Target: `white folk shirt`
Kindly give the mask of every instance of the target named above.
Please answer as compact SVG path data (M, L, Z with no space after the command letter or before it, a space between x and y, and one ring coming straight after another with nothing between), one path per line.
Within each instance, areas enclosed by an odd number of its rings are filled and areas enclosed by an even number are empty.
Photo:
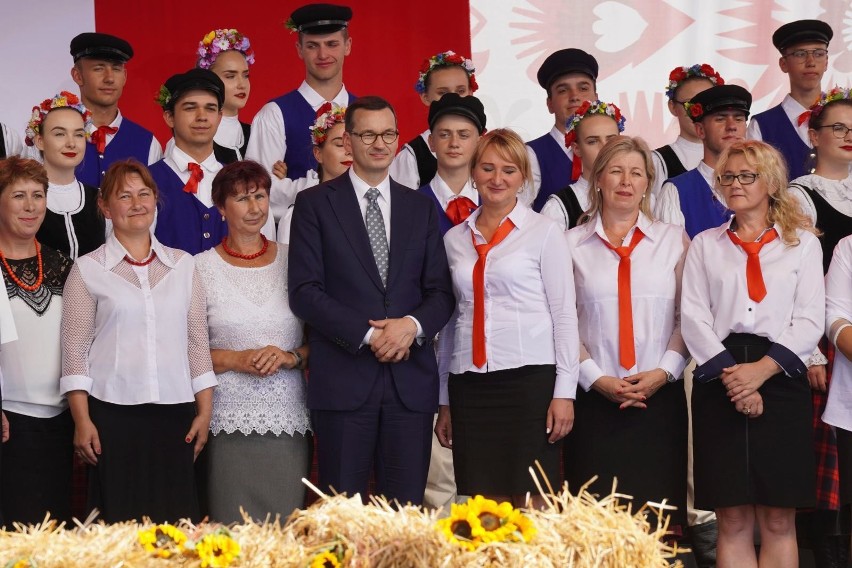
M555 221L563 230L568 230L569 221L568 217L568 213L562 200L556 194L552 194L547 200L540 213ZM590 186L589 181L582 177L575 181L570 187L577 199L580 206L583 211L588 211L590 207L589 188Z
M657 219L667 223L681 226L685 226L685 218L681 209L680 198L677 188L672 182L666 182L663 185L658 198L654 204L654 215ZM697 168L702 177L708 184L717 200L724 206L726 206L723 196L715 190L715 186L713 176L713 169L702 160L698 165Z
M77 259L69 275L64 292L62 333L63 375L60 381L60 392L83 390L100 400L116 404L169 404L193 402L195 393L217 385L210 358L205 299L201 283L195 274L193 257L185 252L163 246L152 235L152 248L157 257L147 266L133 266L123 259L127 252L114 235L110 235L104 245L95 251Z
M556 364L556 380L553 398L575 399L578 376L579 345L573 276L571 268L570 251L564 234L555 223L518 202L507 217L516 225L506 238L488 253L485 271L485 341L488 361L484 367L478 369L472 361L473 311L473 269L478 257L472 241L471 232L479 245L487 242L475 225L482 208L476 211L464 222L449 230L444 238L457 304L455 312L441 334L438 357L441 377L440 405L449 404L447 385L448 373L487 372L518 368L527 365Z
M679 136L670 146L681 163L687 171L696 168L703 159L704 151L704 145L700 142L692 142L681 136ZM665 181L670 177L667 167L660 154L656 150L651 154L655 172L655 176L654 185L652 189L652 193L658 200L660 192Z
M774 343L768 354L788 374L804 366L823 334L825 321L825 290L822 271L822 253L819 241L812 233L802 230L796 231L801 242L796 246L787 246L783 241L780 227L775 226L779 236L761 248L759 255L767 296L759 303L749 299L746 276L747 255L741 247L733 243L727 234L731 222L698 234L690 246L684 269L681 306L683 337L691 354L700 366L720 355L721 359L710 364L711 376L718 376L716 363L731 362L721 341L732 333L748 333L767 338Z
M580 341L588 356L580 365L579 385L587 391L602 375L623 378L636 373L661 368L679 379L686 364L687 351L680 332L679 296L682 271L689 240L682 227L649 220L645 215L640 214L637 224L627 233L624 242L629 244L637 227L645 235L631 253L631 294L636 362L632 369L626 370L619 364L619 322L618 277L620 257L605 244L606 236L599 216L569 231L567 237L571 253L576 291Z
M829 270L826 276L826 334L832 333L831 327L852 322L852 236L847 236L837 244ZM852 432L852 363L841 351L836 350L827 404L822 418L825 423Z
M808 135L809 126L807 121L800 125L798 123L799 116L808 109L803 106L788 93L780 104L790 122L798 134L800 139L810 148L811 144ZM752 140L763 140L761 130L758 122L752 118L747 128L746 138Z
M260 109L253 119L245 159L256 161L263 165L273 178L270 190L270 200L273 214L277 220L285 214L286 210L295 200L297 192L304 188L294 184L292 180L281 180L272 173L275 162L284 160L287 147L283 115L279 106L274 102L268 102ZM318 110L327 101L304 81L297 90L314 110ZM349 102L349 94L343 85L340 91L330 102L345 108Z
M412 147L407 143L405 143L393 161L390 167L390 174L392 179L405 186L413 189L417 189L427 183L427 180L420 180L417 162L417 157ZM428 138L431 133L428 129L419 135L428 146ZM432 152L433 157L437 155Z
M479 193L473 188L470 178L465 184L458 194L454 193L453 191L440 176L440 174L436 174L429 184L433 191L443 210L446 211L448 205L451 201L461 197L466 197L476 204L479 204Z
M541 183L541 168L539 160L533 149L528 144L526 147L530 161L532 173L532 184L526 183L517 197L529 207L531 207L540 189ZM573 149L566 147L565 142L565 134L555 126L548 133L558 142L559 146L572 162L574 158Z

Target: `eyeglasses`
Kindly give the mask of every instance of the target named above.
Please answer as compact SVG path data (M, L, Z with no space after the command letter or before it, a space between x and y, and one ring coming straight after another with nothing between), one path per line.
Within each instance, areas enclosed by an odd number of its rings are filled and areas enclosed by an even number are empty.
M852 128L840 123L836 123L831 125L823 125L816 128L831 128L835 138L841 139L845 138L850 131L852 131Z
M737 175L731 174L724 174L717 176L717 181L723 186L731 186L736 179L741 185L749 185L755 182L760 174L754 173L742 173Z
M808 55L812 56L815 61L820 61L827 57L828 52L826 49L820 48L808 50L806 49L798 49L786 54L785 57L791 57L798 60L803 61L807 59Z
M399 136L399 132L395 130L393 131L386 131L379 134L371 131L359 133L353 131L349 133L358 136L365 145L372 145L380 137L385 144L390 144L397 140Z

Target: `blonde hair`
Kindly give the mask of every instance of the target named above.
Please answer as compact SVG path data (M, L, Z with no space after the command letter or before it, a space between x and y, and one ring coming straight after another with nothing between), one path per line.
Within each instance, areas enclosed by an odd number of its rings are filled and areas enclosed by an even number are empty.
M477 164L481 161L483 154L492 146L500 158L517 166L523 177L523 183L529 183L532 179L532 170L526 146L520 136L511 129L503 128L487 132L480 138L470 165L470 171L472 176Z
M721 153L713 174L716 190L722 192L719 177L726 171L728 163L733 156L742 156L767 186L769 192L767 222L772 225L777 224L781 229L781 240L788 246L797 246L800 241L796 230L801 229L819 235L812 222L803 212L798 202L788 191L788 171L786 163L781 153L772 146L764 142L755 140L743 140L733 144Z
M589 209L580 216L577 224L582 224L594 218L601 213L603 206L601 195L597 189L598 179L606 169L612 159L621 154L634 152L641 155L645 167L648 184L639 206L640 211L650 220L654 220L650 203L650 194L655 178L655 172L651 156L651 152L646 142L641 138L620 135L609 140L603 147L598 154L591 171L589 187Z

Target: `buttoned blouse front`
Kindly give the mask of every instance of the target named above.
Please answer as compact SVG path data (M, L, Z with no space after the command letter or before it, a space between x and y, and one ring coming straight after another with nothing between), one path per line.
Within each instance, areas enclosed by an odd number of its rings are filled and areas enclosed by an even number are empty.
M762 274L767 293L762 301L756 302L749 297L746 276L747 254L726 235L731 222L698 234L691 244L684 268L682 302L682 333L691 354L700 366L726 351L721 341L732 333L748 333L767 338L774 343L769 354L787 374L796 374L804 369L804 363L809 358L823 333L825 318L825 292L822 269L822 253L818 238L808 231L796 230L800 243L796 246L789 246L782 241L781 227L775 226L779 236L761 248L759 255Z
M484 295L487 364L479 369L472 362L473 311L474 305L472 272L478 258L471 235L475 235L477 245L487 242L475 225L482 208L478 209L464 222L449 230L444 238L457 304L456 312L442 331L439 342L439 363L441 374L440 405L448 404L447 380L449 373L457 374L469 371L481 373L522 367L528 365L556 364L556 382L554 398L574 398L576 393L579 352L574 287L569 248L563 231L551 220L533 211L519 201L507 217L516 225L508 236L488 253L485 270Z
M124 259L127 252L112 233L104 246L76 260L65 286L66 301L63 305L63 376L60 381L61 393L82 389L100 400L116 404L175 403L192 402L197 392L216 385L209 349L205 301L202 287L195 273L193 257L181 251L163 246L152 236L152 249L157 255L147 266L133 266Z
M637 224L627 233L624 242L629 244L637 227L645 235L631 253L631 296L636 364L631 370L624 369L619 362L619 322L618 277L620 257L608 247L600 216L568 231L567 237L571 253L576 291L580 342L586 352L581 355L579 384L587 391L600 376L625 377L640 372L660 368L679 378L685 366L687 353L680 332L679 296L682 267L689 241L682 227L650 220L640 212Z

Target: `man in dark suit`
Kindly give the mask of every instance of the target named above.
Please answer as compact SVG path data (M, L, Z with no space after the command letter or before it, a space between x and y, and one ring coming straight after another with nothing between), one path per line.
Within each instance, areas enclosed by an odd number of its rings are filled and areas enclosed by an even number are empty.
M369 474L375 468L378 492L390 499L421 504L429 465L433 417L438 403L438 373L431 339L447 323L455 304L435 207L427 197L390 180L388 172L399 142L396 117L390 104L378 97L362 97L348 107L345 123L344 145L353 157L353 167L342 176L298 194L292 221L289 261L290 308L310 326L311 359L307 401L318 442L319 485L366 497Z

